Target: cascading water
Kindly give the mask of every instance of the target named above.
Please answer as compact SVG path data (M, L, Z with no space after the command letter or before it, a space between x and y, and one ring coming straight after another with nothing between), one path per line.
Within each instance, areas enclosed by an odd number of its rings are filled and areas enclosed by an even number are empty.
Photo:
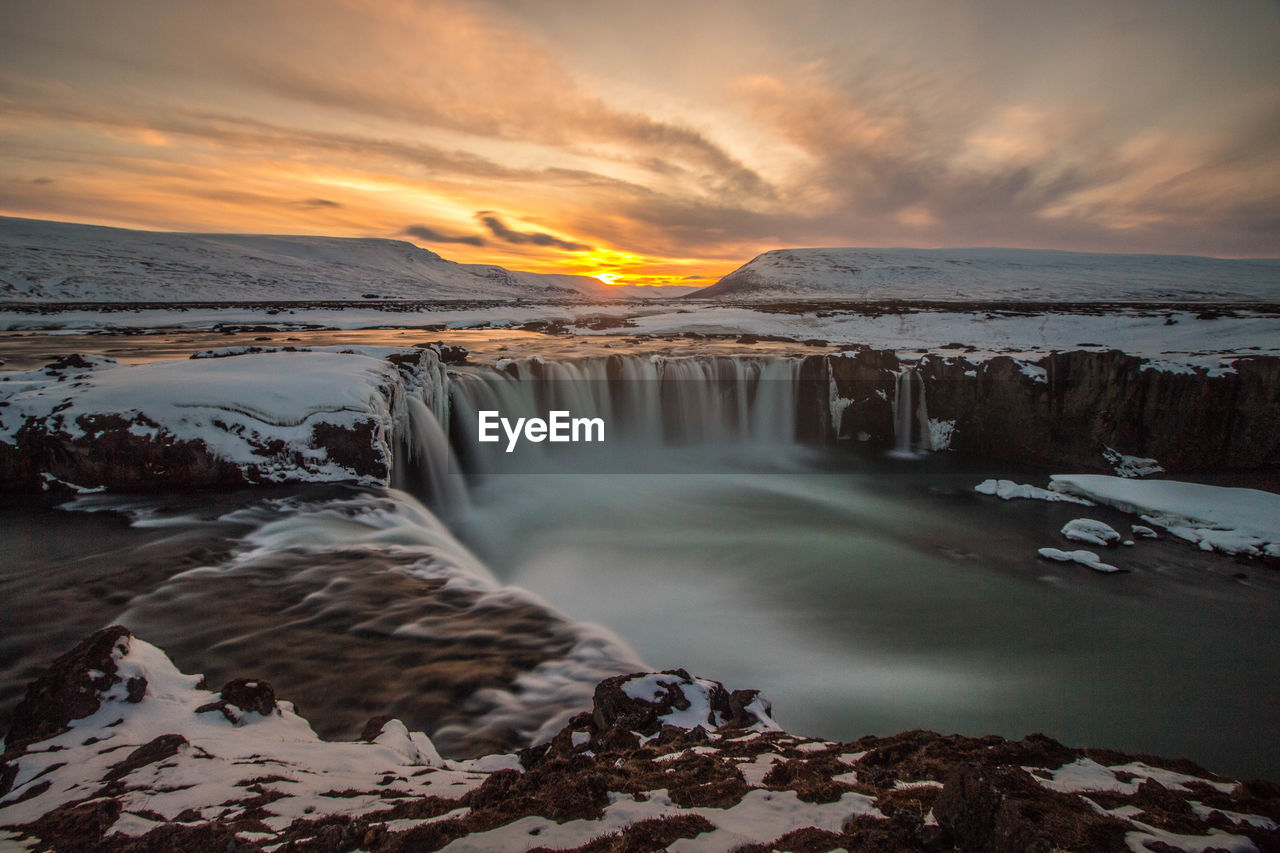
M894 457L906 459L917 458L917 454L913 451L915 430L918 422L921 435L928 435L928 422L923 400L923 388L921 388L921 404L919 408L919 418L917 418L914 403L914 369L904 368L897 376L893 406L895 447L889 454Z
M455 369L450 378L452 440L467 470L482 474L506 469L511 463L503 442L481 445L476 441L480 411L499 411L504 418L545 418L550 410L564 410L576 417L601 418L606 424L606 444L615 449L639 451L670 445L790 444L795 441L800 359L777 358L614 356L555 363L537 358L503 361L493 368L473 367ZM537 444L526 451L536 458L547 455L549 447Z
M416 495L437 511L451 513L464 512L468 505L467 492L462 472L439 418L421 398L409 397L407 401L408 415L408 435L401 441L403 464L394 464L392 470L392 486Z

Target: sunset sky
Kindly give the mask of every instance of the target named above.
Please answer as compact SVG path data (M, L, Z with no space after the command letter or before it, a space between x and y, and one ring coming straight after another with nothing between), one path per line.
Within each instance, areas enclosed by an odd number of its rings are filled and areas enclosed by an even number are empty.
M766 249L795 246L999 246L1280 257L1280 2L1225 0L783 2L507 0L503 2L221 0L214 2L0 0L0 214L157 229L397 237L461 261L618 277L618 282L706 284Z

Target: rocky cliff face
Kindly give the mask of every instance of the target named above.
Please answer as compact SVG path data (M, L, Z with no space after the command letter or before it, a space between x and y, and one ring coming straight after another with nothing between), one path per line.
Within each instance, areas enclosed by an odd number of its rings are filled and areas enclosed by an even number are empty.
M914 364L900 361L892 352L863 351L807 358L802 370L800 438L813 442L862 441L873 447L890 448L895 438L894 402L898 372L911 368L920 381L912 385L912 443L927 450L944 435L947 449L996 459L1083 471L1111 471L1105 452L1156 459L1166 472L1271 468L1280 465L1280 389L1280 360L1272 358L1239 358L1229 370L1157 366L1117 351L1054 353L1033 362L1004 356L976 362L959 356L927 355Z
M62 481L81 487L137 490L345 480L380 486L390 482L398 448L413 438L411 395L426 401L433 411L447 409L448 382L441 360L458 358L437 345L435 349L237 353L236 357L128 366L97 357L71 356L24 374L8 374L0 388L0 491L34 491ZM1084 472L1111 472L1128 458L1154 460L1166 472L1277 469L1280 458L1280 358L1238 358L1230 368L1216 370L1156 364L1114 350L1053 353L1036 360L1002 356L981 360L935 352L909 363L893 352L863 348L803 359L798 379L796 433L801 442L891 449L907 430L913 449L947 449L992 459ZM531 364L525 381L542 382L553 378L541 362ZM625 381L616 356L606 365L608 382Z
M323 742L265 680L236 679L214 693L200 679L179 673L161 652L116 626L92 636L56 662L30 689L15 718L0 771L0 844L49 850L204 851L279 849L341 851L519 850L652 851L681 842L696 850L1007 851L1280 850L1280 785L1230 780L1185 761L1066 747L1041 734L1014 741L912 732L839 744L787 734L755 690L734 691L681 670L616 676L597 686L592 708L571 719L550 741L512 755L444 762L428 738L385 716L372 718L357 742Z

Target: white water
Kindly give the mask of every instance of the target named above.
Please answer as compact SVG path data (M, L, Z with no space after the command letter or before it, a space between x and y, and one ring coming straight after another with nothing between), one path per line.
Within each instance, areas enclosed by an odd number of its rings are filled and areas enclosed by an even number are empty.
M918 459L917 449L927 450L931 448L927 439L930 434L923 382L919 382L913 368L904 368L897 376L893 404L895 446L889 455L901 459ZM914 439L918 429L918 435L923 437L919 443ZM919 398L919 406L915 405L917 393Z
M575 471L648 470L661 449L686 446L791 446L795 442L800 360L784 358L665 357L615 356L554 363L536 358L500 362L497 368L460 368L451 376L450 436L469 473L490 474L571 469ZM509 419L545 417L550 410L567 410L575 417L603 418L605 425L604 447L576 447L568 454L548 445L533 445L516 454L507 453L504 443L482 444L477 441L478 411L496 410Z

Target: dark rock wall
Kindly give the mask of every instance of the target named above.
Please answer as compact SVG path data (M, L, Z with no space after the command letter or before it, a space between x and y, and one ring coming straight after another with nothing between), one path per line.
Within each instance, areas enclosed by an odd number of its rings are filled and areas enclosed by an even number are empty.
M1125 455L1154 458L1169 472L1273 468L1280 463L1280 359L1259 357L1236 360L1233 371L1214 375L1200 368L1178 372L1143 368L1143 359L1116 351L1053 353L1033 364L1045 371L1040 380L1024 372L1023 363L1006 356L975 363L961 357L927 355L914 365L930 418L956 422L949 449L985 457L1044 466L1066 466L1075 470L1111 472L1102 452L1107 446ZM801 440L813 443L856 442L876 449L894 445L893 403L896 372L912 364L899 362L894 353L863 350L853 353L807 358L802 368L798 432ZM832 385L838 398L850 401L841 418L838 437L831 418Z

